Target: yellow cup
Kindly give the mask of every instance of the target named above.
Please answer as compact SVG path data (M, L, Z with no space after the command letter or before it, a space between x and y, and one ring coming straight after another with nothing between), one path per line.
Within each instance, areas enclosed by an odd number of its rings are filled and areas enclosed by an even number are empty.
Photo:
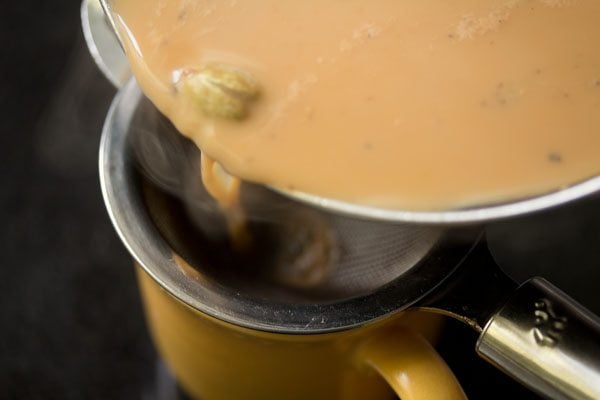
M244 328L215 319L188 306L168 293L140 268L136 268L149 326L158 350L182 386L193 398L207 400L297 399L324 400L392 399L396 393L402 400L464 399L465 395L453 374L426 339L434 340L439 331L440 317L431 313L405 312L376 324L335 333L308 335L275 334Z

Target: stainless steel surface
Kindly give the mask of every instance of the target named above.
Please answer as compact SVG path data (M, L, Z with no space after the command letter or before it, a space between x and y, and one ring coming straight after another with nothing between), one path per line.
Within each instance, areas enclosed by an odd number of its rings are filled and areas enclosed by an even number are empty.
M600 399L600 320L551 284L540 278L535 278L520 287L506 304L490 321L485 328L477 344L477 350L479 354L521 382L551 399Z
M111 0L98 0L100 5L113 32L115 36L118 40L120 45L122 46L122 40L119 31L115 22L114 15L111 10Z
M427 234L431 228L389 225L365 221L348 219L346 223L362 226L355 231L365 233L354 238L355 243L366 240L369 232L383 232L386 236L404 238L408 237L421 238L423 243L416 247L409 245L404 256L401 250L404 243L387 240L386 249L379 248L376 254L369 252L370 261L354 253L361 248L356 245L345 246L346 257L350 263L360 259L361 272L377 285L366 291L350 287L351 292L334 299L295 302L287 300L291 294L281 288L281 297L266 297L272 290L262 292L232 276L216 277L210 273L211 268L219 273L231 269L210 267L207 260L189 258L182 243L168 242L150 215L141 191L140 177L137 173L130 140L131 123L143 97L135 82L131 81L121 91L112 106L104 126L100 152L100 172L103 195L114 226L130 252L140 265L169 292L194 308L220 319L242 326L276 332L311 334L346 329L371 322L410 307L436 288L452 271L468 253L473 243L473 238L466 240L467 246L451 246L452 235ZM177 253L196 267L199 275L193 278L186 275L174 258ZM387 263L381 271L384 281L380 280L366 262ZM158 215L168 217L174 214L173 210L164 210ZM346 278L356 282L365 278L359 275ZM433 242L422 247L431 237ZM395 273L390 276L385 268ZM196 240L193 247L200 246ZM341 286L349 286L345 281Z
M590 179L576 183L569 187L530 198L521 199L508 203L485 205L464 209L437 211L415 211L372 207L326 198L303 192L278 189L281 193L299 201L330 211L346 215L381 221L426 224L456 225L485 223L538 212L562 205L589 195L600 192L600 175Z
M115 87L119 88L123 86L131 76L131 73L127 59L120 45L110 21L103 10L102 6L98 0L83 0L80 10L84 37L88 48L96 64L100 70L105 76Z

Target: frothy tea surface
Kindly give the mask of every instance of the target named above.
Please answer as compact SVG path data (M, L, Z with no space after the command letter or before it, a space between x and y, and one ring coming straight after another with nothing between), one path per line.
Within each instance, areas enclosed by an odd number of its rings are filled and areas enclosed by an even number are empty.
M385 0L315 0L293 1L269 0L115 0L113 6L133 71L144 92L184 135L192 139L210 158L217 160L229 173L248 180L362 204L413 210L441 210L532 195L557 189L600 173L600 2L596 0L433 0L411 1Z

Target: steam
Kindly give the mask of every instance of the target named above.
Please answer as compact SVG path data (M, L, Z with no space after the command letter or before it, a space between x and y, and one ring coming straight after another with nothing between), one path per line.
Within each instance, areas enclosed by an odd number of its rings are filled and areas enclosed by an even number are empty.
M163 191L179 199L184 206L189 217L194 224L198 228L212 240L219 241L226 240L227 232L225 221L216 202L203 186L200 174L200 153L193 143L178 133L174 126L153 107L146 99L140 106L134 119L130 131L129 138L140 170L147 179Z
M97 156L99 140L99 133L115 90L103 79L81 43L77 46L78 51L74 52L69 61L54 95L50 97L51 101L40 118L33 136L33 145L37 156L44 167L49 171L60 177L69 179L93 177L97 176L97 164L88 162Z

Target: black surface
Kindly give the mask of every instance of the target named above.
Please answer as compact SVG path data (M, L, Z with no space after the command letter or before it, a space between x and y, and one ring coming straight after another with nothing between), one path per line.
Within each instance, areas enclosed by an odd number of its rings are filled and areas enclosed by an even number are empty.
M101 124L114 91L96 70L86 52L79 29L79 1L44 2L26 1L0 3L0 38L2 45L0 60L0 166L0 237L2 260L0 267L0 399L156 399L174 390L160 391L162 378L157 378L155 354L145 328L130 260L111 227L103 206L97 176L97 154ZM524 220L496 225L490 231L491 242L499 262L520 280L536 274L548 277L596 311L600 311L599 296L596 289L600 276L600 203L593 199L574 206ZM454 370L472 399L506 398L510 396L521 399L536 397L476 357L473 350L475 334L457 323L449 323L439 350Z
M2 256L0 278L0 399L140 399L141 389L154 374L154 354L144 326L130 261L114 233L104 210L98 183L97 156L100 130L113 90L96 71L85 51L80 30L78 1L44 1L4 1L0 7L0 39L2 43L0 78L1 141L0 206L1 213L0 246Z

